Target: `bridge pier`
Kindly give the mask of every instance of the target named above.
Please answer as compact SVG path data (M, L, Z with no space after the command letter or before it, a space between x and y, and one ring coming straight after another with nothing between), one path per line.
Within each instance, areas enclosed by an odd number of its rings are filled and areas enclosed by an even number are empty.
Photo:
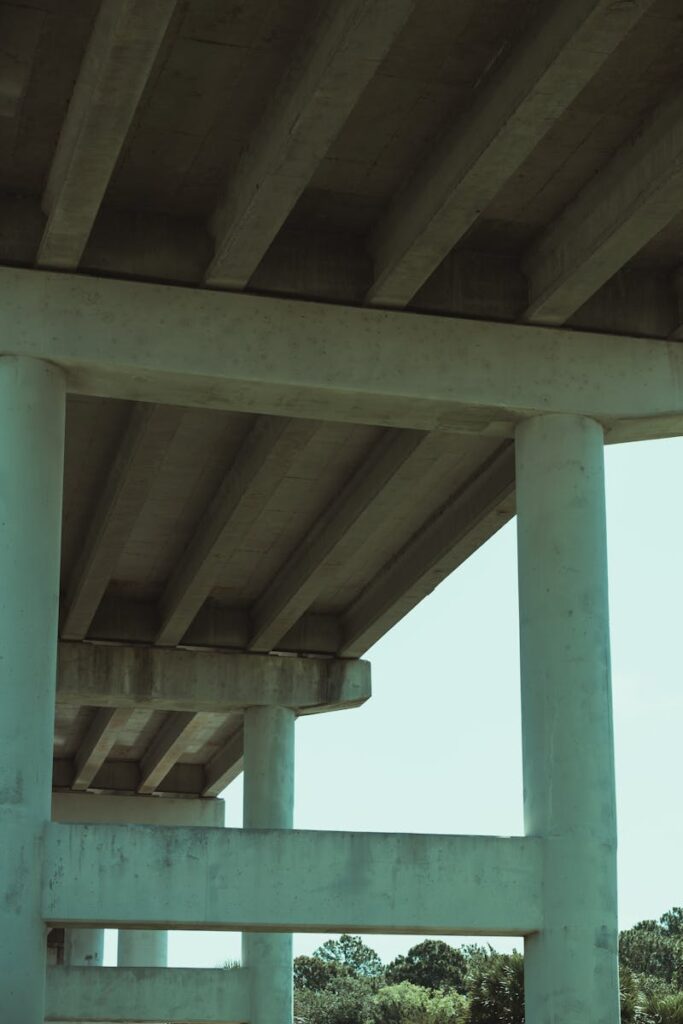
M543 837L543 929L525 939L526 1020L531 1024L615 1024L619 1018L617 902L616 885L616 828L602 427L585 417L558 415L533 418L519 426L516 437L521 671L525 826L527 835Z
M65 383L62 373L51 365L30 359L1 356L0 369L0 834L0 1016L25 1024L44 1020L46 953L46 930L41 913L42 835L50 816L50 802L58 611L65 400Z
M246 709L244 719L244 828L259 829L291 829L293 824L294 790L294 751L295 711L285 707L272 706ZM244 933L242 941L242 962L251 972L251 1024L291 1024L293 1017L293 964L292 934Z

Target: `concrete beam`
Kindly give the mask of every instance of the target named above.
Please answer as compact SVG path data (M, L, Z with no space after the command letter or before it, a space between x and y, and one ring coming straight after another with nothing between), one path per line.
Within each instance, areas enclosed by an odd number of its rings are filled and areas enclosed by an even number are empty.
M193 799L168 797L132 796L66 792L52 792L52 821L76 824L86 823L131 824L182 826L224 827L225 821L225 801L214 799Z
M155 792L160 784L185 751L193 738L203 727L202 714L190 712L172 712L153 740L140 762L140 781L138 785L138 794L149 794Z
M129 709L140 708L194 713L198 712L229 713L249 706L272 705L291 707L299 711L355 707L370 697L370 664L362 661L247 654L235 652L169 650L129 646L63 643L59 644L57 698L59 703L81 706L98 706L104 709Z
M180 642L213 588L221 568L230 553L238 548L256 513L276 491L301 449L313 435L317 426L313 421L259 417L251 429L217 492L210 503L190 543L168 582L160 603L161 624L155 641L160 645L173 646Z
M605 425L622 427L621 441L657 436L658 422L667 437L683 426L683 347L675 343L581 331L347 307L7 268L0 268L0 336L8 353L46 359L66 369L68 390L76 393L347 422L358 422L416 429L512 435L516 422L534 413L567 412L591 416Z
M47 971L47 988L46 1021L70 1022L75 1021L100 1022L156 1022L162 1024L173 1022L212 1024L247 1022L250 1018L249 973L247 969L220 969L89 967L84 968L54 967Z
M683 97L678 92L648 117L639 134L620 148L600 172L593 177L540 238L528 255L525 264L530 287L530 303L525 316L528 322L559 324L564 322L671 221L680 213L680 199L683 186Z
M412 431L387 431L381 437L342 489L278 572L272 583L251 610L252 633L248 645L251 651L273 650L314 601L324 586L327 578L343 560L343 549L353 535L358 539L366 535L371 518L385 487L430 441L430 434Z
M159 631L159 604L122 597L114 594L105 594L87 636L94 641L154 644ZM207 601L203 606L183 638L183 645L190 647L219 647L241 650L246 649L251 632L248 608L230 608ZM293 653L304 651L325 655L334 654L339 645L339 624L337 615L306 613L278 645L278 650Z
M207 285L242 289L256 269L396 37L415 7L415 0L340 0L325 4L312 33L300 53L296 55L245 150L214 217L215 254L204 279Z
M343 932L409 934L528 934L541 928L542 843L533 838L508 838L228 829L162 828L49 824L46 828L43 915L47 924L100 924L117 927L303 932Z
M346 613L342 625L342 639L338 653L343 657L355 657L365 651L472 553L487 538L514 515L514 496L515 466L513 445L505 444L488 462L408 543L398 555L365 589Z
M398 194L371 241L375 259L375 279L366 300L374 305L404 307L522 164L557 119L563 114L653 2L648 0L618 5L611 0L558 0L536 25L524 26L523 41L479 89L471 108L466 110L433 153L422 158L416 175Z
M132 795L137 793L141 778L140 767L137 761L110 761L104 763L90 784L91 789L101 791L110 791L120 794ZM204 766L197 764L178 763L172 767L158 787L158 793L197 797L202 796L205 780ZM67 758L54 758L53 763L52 785L54 789L67 789L71 787L75 772L74 762Z
M116 742L121 729L124 728L134 709L130 707L103 707L98 709L74 759L74 772L70 787L75 790L84 790L88 788L108 757L110 751Z
M43 208L48 218L37 257L38 265L66 269L78 266L108 185L117 163L176 6L176 0L103 0L72 96L50 171L43 199Z
M206 766L204 785L202 796L207 797L216 797L233 781L242 773L244 764L244 731L241 726L238 731L230 737L223 747L216 753Z
M148 496L151 485L183 417L183 409L167 406L137 404L132 410L124 435L118 447L107 479L89 519L89 529L71 575L61 610L61 635L68 639L83 639L86 635L130 533Z

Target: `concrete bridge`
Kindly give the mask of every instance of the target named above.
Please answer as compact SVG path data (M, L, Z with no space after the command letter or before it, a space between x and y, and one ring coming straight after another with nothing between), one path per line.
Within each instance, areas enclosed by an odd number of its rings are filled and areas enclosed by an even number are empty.
M618 1017L615 812L604 501L603 444L683 434L683 368L680 254L683 241L683 21L677 0L254 0L242 5L213 0L15 0L0 3L0 1015L9 1024L49 1021L186 1021L291 1024L293 931L524 936L528 1024L616 1024ZM292 831L295 719L359 705L371 695L366 650L516 513L518 517L525 836L503 838ZM242 931L244 964L233 972L166 968L166 932L181 928ZM244 830L223 829L221 790L244 771ZM103 928L120 928L118 968L101 967Z

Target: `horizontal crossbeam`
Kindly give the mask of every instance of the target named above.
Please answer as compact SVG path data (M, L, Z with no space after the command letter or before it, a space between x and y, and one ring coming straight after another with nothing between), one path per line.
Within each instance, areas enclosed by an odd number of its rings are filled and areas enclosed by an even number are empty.
M69 391L89 395L419 429L511 435L519 418L542 413L574 413L595 417L625 441L683 433L683 347L675 343L554 328L338 306L10 268L0 268L0 335L4 353L45 359L66 368Z
M155 1022L159 1024L178 1022L209 1024L239 1024L250 1020L249 969L122 968L118 967L51 967L47 973L46 1021L73 1022Z
M253 706L274 705L290 707L305 713L358 706L368 699L371 693L370 664L366 661L248 654L226 651L192 651L134 646L99 645L61 642L59 646L57 703L106 708L139 708L184 712L229 712Z
M44 919L51 925L91 925L249 931L523 935L541 927L541 842L533 838L519 838L225 829L58 825L47 825L43 904Z
M219 799L189 799L185 798L119 795L66 792L52 792L52 821L64 823L95 823L219 827L223 827L225 820L225 802Z

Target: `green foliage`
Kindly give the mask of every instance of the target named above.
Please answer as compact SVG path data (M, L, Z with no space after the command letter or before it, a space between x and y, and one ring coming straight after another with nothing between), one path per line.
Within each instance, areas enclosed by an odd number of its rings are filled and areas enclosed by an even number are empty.
M429 989L439 989L464 993L468 961L466 956L461 949L457 949L442 941L428 940L412 947L405 956L398 956L386 969L386 979L391 984L398 984L402 982L410 982L414 985Z
M325 962L331 962L344 967L354 976L359 977L380 978L383 974L384 969L380 959L376 952L365 944L360 937L344 934L335 940L328 940L314 952L314 956Z
M651 920L640 922L632 928L621 933L619 945L620 962L623 967L639 975L649 975L659 979L679 990L683 989L683 908L675 908L663 916L659 922Z
M378 955L357 936L343 935L339 939L327 941L310 957L298 957L295 962L295 1015L307 1024L524 1024L524 987L523 958L520 953L501 954L488 947L469 945L456 949L439 940L425 940L391 962L385 971ZM683 1024L683 908L677 907L662 916L659 921L643 921L620 935L621 1024Z
M325 988L320 991L308 989L295 989L294 1017L304 1020L308 1024L367 1024L367 1012L374 994L374 985L369 978L354 977L347 973L343 973L331 980Z
M465 997L455 992L447 993L418 986L406 981L397 984L384 987L373 997L369 1007L368 1024L466 1024L468 1017L468 1004Z
M523 957L520 953L502 954L489 950L470 958L470 967L467 978L467 991L471 1024L524 1024L524 990Z
M302 955L294 959L294 985L296 989L315 991L321 991L326 988L343 974L347 974L348 970L344 965L332 960L325 960L316 955L312 956Z

